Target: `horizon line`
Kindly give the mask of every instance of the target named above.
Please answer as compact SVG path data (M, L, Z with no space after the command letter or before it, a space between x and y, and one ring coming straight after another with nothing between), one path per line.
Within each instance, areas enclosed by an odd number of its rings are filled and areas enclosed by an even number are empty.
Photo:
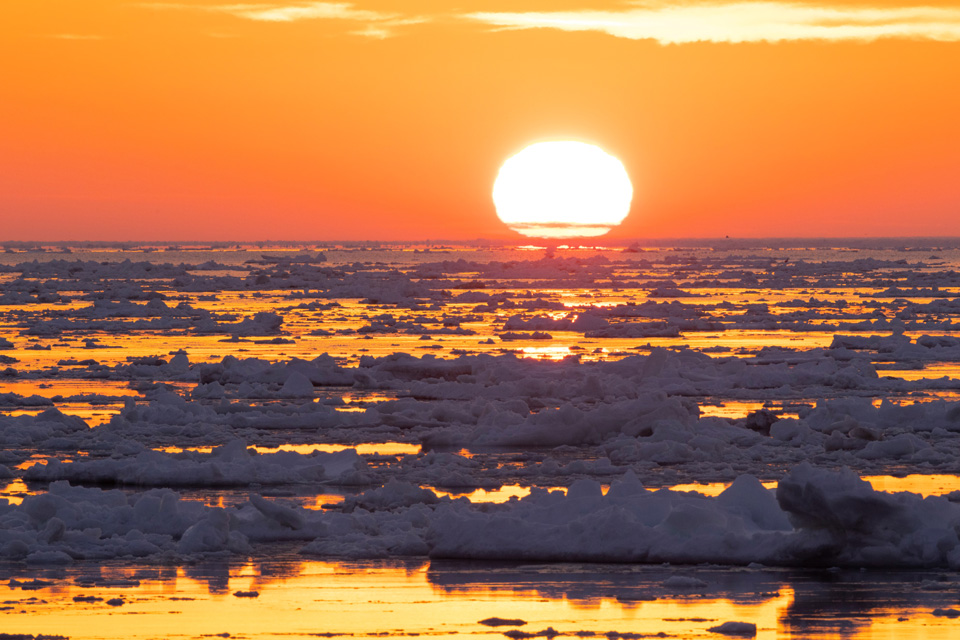
M528 245L533 244L593 244L627 245L639 243L688 242L747 242L770 241L859 241L936 240L960 240L959 235L893 235L871 236L704 236L641 236L605 239L601 237L565 238L540 238L530 237L508 238L488 238L480 237L455 239L449 238L393 239L230 239L220 240L198 239L167 240L161 239L133 239L117 240L95 239L54 239L0 240L0 247L14 247L26 245L51 246L92 245L143 245L162 246L185 245L246 245L259 243L293 245L366 244L449 244L479 243Z

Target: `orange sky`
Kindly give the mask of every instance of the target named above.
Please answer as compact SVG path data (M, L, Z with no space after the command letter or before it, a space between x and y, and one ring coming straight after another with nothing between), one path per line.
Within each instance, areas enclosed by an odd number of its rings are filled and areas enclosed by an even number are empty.
M576 139L598 144L623 161L635 185L633 212L610 237L960 235L960 2L614 2L510 0L452 3L384 0L352 3L231 1L147 2L91 0L4 0L0 10L0 240L468 239L517 237L498 221L489 193L502 160L537 139Z

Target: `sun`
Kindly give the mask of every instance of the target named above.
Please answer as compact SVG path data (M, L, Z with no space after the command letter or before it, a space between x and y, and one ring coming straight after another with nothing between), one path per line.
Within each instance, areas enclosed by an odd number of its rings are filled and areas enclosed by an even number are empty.
M600 236L622 222L629 213L634 189L621 161L596 146L578 141L551 141L532 144L504 162L494 183L493 198L498 217L511 229L525 236L556 239Z

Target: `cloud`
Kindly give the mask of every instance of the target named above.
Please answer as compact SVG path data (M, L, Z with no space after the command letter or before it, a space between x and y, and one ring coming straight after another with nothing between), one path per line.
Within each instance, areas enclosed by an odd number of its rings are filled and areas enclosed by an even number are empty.
M619 11L483 12L463 14L465 18L508 30L544 28L572 31L595 31L622 38L655 40L662 44L705 42L739 43L748 42L776 42L809 40L832 41L869 41L884 38L918 39L951 42L960 41L960 7L926 7L920 6L875 8L760 1L756 2L729 2L670 4L665 3L637 5Z
M310 2L291 4L251 4L217 5L209 6L208 10L226 13L241 18L252 20L274 22L289 22L307 19L328 19L372 22L396 19L397 15L367 10L357 9L350 3Z
M397 35L396 32L396 27L418 24L422 24L429 21L426 17L416 17L414 18L401 18L372 22L366 25L363 29L355 30L349 33L355 35L383 39Z
M143 3L141 7L163 10L184 10L226 14L247 20L278 23L305 20L334 20L363 23L361 28L349 31L351 34L376 38L384 38L393 36L395 27L426 22L426 18L418 17L405 17L399 14L375 11L356 8L354 4L343 2L296 2L292 3L250 3L203 5L168 3Z

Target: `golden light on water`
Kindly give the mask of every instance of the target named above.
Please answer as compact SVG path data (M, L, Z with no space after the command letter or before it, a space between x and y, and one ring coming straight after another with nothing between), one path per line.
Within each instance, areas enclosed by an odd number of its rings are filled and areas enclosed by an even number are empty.
M552 141L532 144L510 158L501 167L493 188L493 198L499 218L511 229L525 236L556 239L600 236L622 222L629 213L633 194L632 184L624 166L618 159L594 145L575 141Z
M410 562L328 562L283 557L243 563L210 562L188 567L100 566L94 574L67 570L67 578L28 591L3 583L0 590L10 606L0 614L4 633L32 635L41 625L45 634L69 635L73 639L184 637L308 638L320 636L381 637L413 636L490 638L531 636L549 637L547 628L562 637L630 637L723 638L708 630L723 621L738 620L756 623L758 640L803 636L831 640L844 639L872 640L906 637L946 640L955 634L955 621L932 616L916 605L930 594L910 601L910 613L886 607L883 592L863 590L864 583L841 577L861 598L825 605L825 588L809 578L792 581L775 571L749 572L713 568L651 567L642 570L560 565L561 571L525 567L486 569L480 566L465 574L452 565ZM664 580L677 574L702 579L702 587L689 589L664 587ZM917 594L917 574L894 579L894 587ZM491 616L522 621L521 626L489 627L478 621ZM825 622L823 608L844 615L839 631ZM112 608L104 601L117 597L123 604ZM236 597L235 592L257 593L257 597ZM748 591L727 588L739 581Z
M901 477L886 475L865 475L861 478L870 483L875 490L892 493L899 492L905 492L916 493L924 496L943 495L960 490L960 476L946 474L913 474ZM718 496L730 486L730 482L714 482L712 483L693 483L679 484L668 487L671 491L679 491L696 492L708 496ZM762 483L766 489L776 489L778 481L768 481Z
M506 631L528 630L531 635L553 627L564 636L619 637L642 636L707 637L707 629L721 620L741 619L755 621L762 637L772 637L795 597L792 587L778 584L778 590L759 598L736 599L720 594L704 595L683 593L655 599L644 596L672 572L635 575L627 585L617 573L572 574L566 579L550 573L541 576L527 572L505 574L522 580L505 584L502 573L479 571L463 576L445 570L442 564L308 561L286 558L241 564L223 563L164 569L104 567L88 587L73 579L26 592L4 583L0 587L4 599L16 604L0 614L5 633L33 633L42 622L44 633L66 635L77 640L112 638L196 637L296 638L327 637L467 636L479 639L503 639ZM492 615L525 622L519 627L489 627L477 621ZM108 598L121 598L124 604L113 608L104 604ZM95 602L73 601L75 596L103 598ZM109 587L110 582L130 582L137 586ZM237 591L259 594L254 598L233 596Z

